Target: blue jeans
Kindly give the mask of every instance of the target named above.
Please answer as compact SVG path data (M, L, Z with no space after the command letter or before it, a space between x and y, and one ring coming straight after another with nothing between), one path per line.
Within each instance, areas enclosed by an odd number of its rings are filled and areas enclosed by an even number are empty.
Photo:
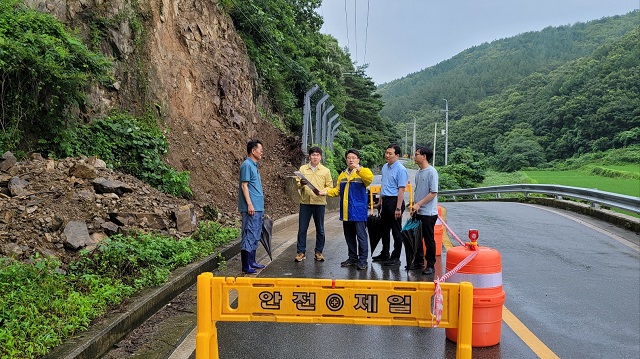
M242 212L241 243L241 250L252 252L251 251L257 250L258 244L259 243L262 230L262 226L263 212L257 210L253 216L249 215L248 212Z
M348 248L348 260L353 262L357 261L358 265L363 266L367 264L368 252L368 236L366 228L366 222L356 221L343 221L343 227L345 238Z
M309 226L311 217L313 217L316 230L316 236L315 253L322 253L325 242L324 220L325 210L325 205L318 205L300 204L299 213L299 225L297 239L297 253L306 253L306 247L307 233Z

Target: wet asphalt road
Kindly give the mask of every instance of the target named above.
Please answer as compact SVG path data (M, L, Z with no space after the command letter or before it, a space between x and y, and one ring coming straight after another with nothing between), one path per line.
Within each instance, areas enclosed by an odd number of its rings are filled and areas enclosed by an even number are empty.
M468 202L442 204L447 210L447 223L465 242L469 228L479 229L480 245L498 249L502 257L503 281L506 294L505 306L523 325L517 326L503 318L500 344L487 348L473 348L473 358L529 358L548 357L573 358L638 358L640 354L640 259L637 234L568 212L537 206L509 203ZM220 358L424 358L455 358L455 344L445 339L444 329L408 327L382 327L352 325L268 323L221 323L217 323ZM335 214L327 214L326 222L325 262L313 261L314 234L309 233L307 247L308 259L300 263L294 262L296 226L292 226L278 234L291 243L260 273L259 277L286 278L314 278L367 279L405 281L433 281L433 276L425 276L416 271L407 272L401 267L386 267L370 262L366 271L340 267L340 262L347 258L341 223ZM436 265L436 275L444 275L446 251Z

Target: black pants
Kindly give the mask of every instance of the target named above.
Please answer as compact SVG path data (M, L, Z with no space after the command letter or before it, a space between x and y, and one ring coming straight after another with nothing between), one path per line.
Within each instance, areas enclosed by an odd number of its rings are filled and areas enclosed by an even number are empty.
M426 248L426 255L423 255L427 262L426 267L430 268L434 268L436 260L436 247L434 235L434 227L438 216L436 215L428 216L430 215L416 215L416 218L421 221L423 241ZM415 262L422 263L423 253L423 249L420 245L416 254L416 258Z
M395 211L397 204L397 197L382 197L382 203L380 215L380 222L382 229L382 250L380 254L388 257L390 249L390 231L394 240L394 246L393 251L390 256L391 259L399 259L401 254L402 246L402 237L401 232L402 226L401 217L397 219L395 217ZM401 207L401 213L404 213L405 205L403 200Z

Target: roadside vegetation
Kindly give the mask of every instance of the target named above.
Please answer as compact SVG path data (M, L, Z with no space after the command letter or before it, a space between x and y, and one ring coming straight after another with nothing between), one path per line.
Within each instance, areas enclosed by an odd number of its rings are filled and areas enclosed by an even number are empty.
M78 110L86 105L87 90L90 85L111 86L113 82L111 61L99 53L91 50L72 32L53 16L28 9L20 0L7 0L0 3L0 100L0 154L10 150L19 158L25 157L29 151L37 151L54 158L73 156L97 156L105 161L109 167L135 176L166 193L187 198L191 196L188 172L179 172L163 163L163 158L169 149L165 134L158 124L158 119L151 115L141 117L123 113L116 113L86 122Z
M64 265L57 260L37 257L26 263L7 258L0 258L0 358L36 358L44 355L53 348L61 344L64 339L89 327L91 321L104 314L108 309L121 303L139 290L163 284L173 269L184 266L214 253L216 248L236 239L239 234L237 228L226 228L213 221L202 221L192 236L182 239L147 233L134 233L127 235L116 235L107 239L92 251L84 250L78 259L68 265Z

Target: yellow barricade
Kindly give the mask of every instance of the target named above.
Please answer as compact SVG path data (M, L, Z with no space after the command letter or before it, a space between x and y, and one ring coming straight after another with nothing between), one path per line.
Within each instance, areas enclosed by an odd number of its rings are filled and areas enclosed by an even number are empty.
M431 327L435 319L430 310L430 304L436 285L431 282L414 282L288 278L215 277L210 273L203 273L197 277L197 318L196 359L218 359L217 321L254 322L276 322L408 326ZM443 309L439 328L458 328L457 358L471 358L473 287L469 282L456 283L441 283L443 298ZM237 293L237 303L233 299Z
M374 195L380 193L381 189L381 186L379 185L372 185L370 186L369 187L369 209L372 210L373 210L374 204L374 200L373 202Z
M381 190L381 185L372 185L370 186L369 187L369 210L373 210L374 206L374 202L373 199L375 194L379 194ZM413 193L413 187L411 183L408 183L405 189L409 194L409 206L408 211L412 208L414 200Z

